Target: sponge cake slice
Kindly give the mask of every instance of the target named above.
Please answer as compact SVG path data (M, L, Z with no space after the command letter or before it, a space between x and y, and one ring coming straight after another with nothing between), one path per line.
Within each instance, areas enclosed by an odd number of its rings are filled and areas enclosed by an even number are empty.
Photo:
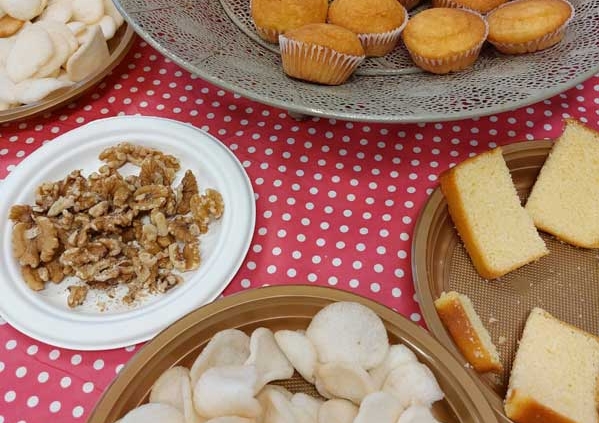
M597 378L599 374L599 342L597 338L575 327L569 325L555 318L541 308L534 308L528 317L512 368L505 404L505 410L507 417L518 423L597 423L599 419L597 408Z
M449 213L478 273L484 278L495 279L521 266L548 254L545 244L537 232L532 219L522 206L508 168L503 157L501 147L496 148L468 159L440 175L440 187L447 201Z
M551 152L542 168L525 207L532 217L537 228L549 233L566 242L577 246L589 248L599 248L599 133L583 125L576 120L568 119L563 133L556 141Z

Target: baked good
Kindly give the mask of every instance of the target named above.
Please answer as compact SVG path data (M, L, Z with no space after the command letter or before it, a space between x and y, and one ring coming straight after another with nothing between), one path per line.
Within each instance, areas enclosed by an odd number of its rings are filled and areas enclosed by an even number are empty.
M358 34L364 48L366 56L379 57L388 53L397 45L400 35L408 20L408 15L406 10L398 0L334 0L329 7L327 22L344 27Z
M574 7L566 0L514 0L498 7L487 15L489 26L488 41L500 51L509 54L518 54L532 52L548 48L556 44L563 38L568 23L574 15Z
M572 119L567 119L563 133L556 141L536 180L525 207L532 217L537 228L553 235L566 242L577 246L589 248L599 248L599 133Z
M508 168L503 157L501 147L496 148L468 159L441 174L440 179L440 187L447 201L449 213L477 271L483 278L492 279L497 278L523 265L549 254L544 242L537 232L531 217L521 205Z
M288 30L297 28L307 24L316 23L325 23L326 21L328 6L328 0L251 0L250 4L251 14L254 23L259 36L270 43L278 43L278 36Z
M283 68L286 74L292 77L312 82L329 85L339 85L347 80L364 58L364 50L360 41L356 34L349 30L335 25L323 23L324 24L310 24L287 32L279 36L279 43Z
M443 7L464 8L476 11L484 14L489 12L494 9L500 5L505 3L508 0L432 0L432 7Z
M431 8L418 13L409 20L402 34L403 41L412 59L417 66L432 73L443 74L464 69L472 65L476 60L487 35L487 24L483 17L478 13L464 9L448 8Z
M477 372L501 372L503 368L499 355L490 335L475 310L469 297L463 294L453 291L442 293L440 297L434 302L437 312L443 324L450 334L456 345L466 359Z
M597 377L599 373L599 342L596 337L589 334L580 329L562 322L540 308L534 308L529 315L516 354L510 376L509 384L504 406L507 417L518 423L599 423L596 398L597 392Z

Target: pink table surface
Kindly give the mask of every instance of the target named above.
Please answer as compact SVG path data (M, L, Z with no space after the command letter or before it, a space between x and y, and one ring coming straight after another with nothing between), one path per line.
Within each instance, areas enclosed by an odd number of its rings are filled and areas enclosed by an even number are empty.
M595 128L599 127L599 76L593 77L569 91L533 105L499 115L453 122L401 125L355 123L319 118L296 121L283 111L239 97L190 75L138 39L123 63L89 94L54 112L23 122L0 125L0 179L6 178L20 161L48 140L88 122L108 116L137 114L172 118L195 125L222 140L244 165L257 195L257 217L255 233L250 250L238 274L224 291L225 295L265 285L297 283L332 286L371 298L424 325L415 296L410 266L412 237L417 215L437 183L438 175L454 163L493 147L519 141L557 137L563 128L563 117L575 117ZM0 423L85 422L102 393L141 345L108 351L84 352L52 347L21 334L0 318Z

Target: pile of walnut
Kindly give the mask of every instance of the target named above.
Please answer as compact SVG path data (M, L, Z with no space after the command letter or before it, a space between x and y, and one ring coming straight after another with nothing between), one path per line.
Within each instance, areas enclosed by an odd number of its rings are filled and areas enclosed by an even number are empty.
M122 143L102 151L99 157L106 164L86 178L76 169L61 181L43 183L35 192L35 205L14 205L10 211L10 218L14 223L12 236L13 254L20 264L24 280L32 290L43 290L47 281L58 283L68 276L75 276L85 283L69 286L68 306L75 307L83 303L89 288L107 289L125 283L129 291L123 298L124 303L132 303L143 293L163 293L183 281L175 271L182 272L196 269L200 264L199 235L207 232L209 223L223 215L224 205L220 192L210 189L200 194L195 176L188 169L177 188L171 187L181 166L177 158L152 149L127 143ZM124 176L117 170L128 162L141 167L138 175Z

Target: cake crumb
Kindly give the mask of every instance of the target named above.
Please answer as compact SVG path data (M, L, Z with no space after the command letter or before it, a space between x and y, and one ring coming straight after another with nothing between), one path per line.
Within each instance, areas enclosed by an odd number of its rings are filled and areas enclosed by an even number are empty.
M488 321L489 324L493 324L498 322L500 321L496 318L492 317L490 317Z
M507 338L504 336L499 336L498 341L498 345L502 345L506 343L507 342Z

